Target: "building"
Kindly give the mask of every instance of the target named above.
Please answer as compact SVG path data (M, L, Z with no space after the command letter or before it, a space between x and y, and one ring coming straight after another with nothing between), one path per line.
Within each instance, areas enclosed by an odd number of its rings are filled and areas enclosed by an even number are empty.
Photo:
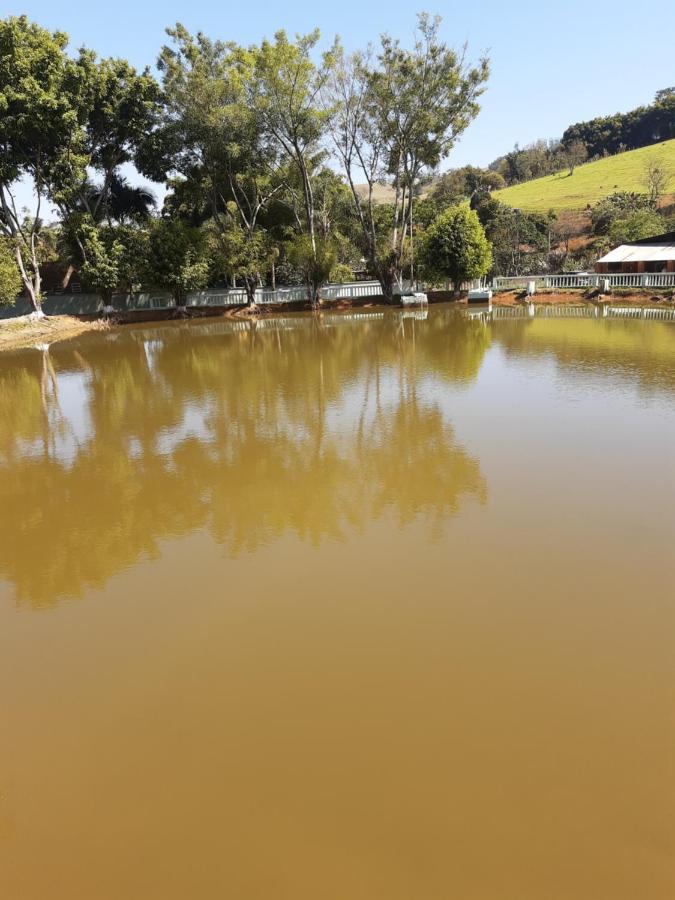
M665 234L635 241L620 245L598 260L596 264L596 271L603 274L624 273L675 273L675 232L670 232Z

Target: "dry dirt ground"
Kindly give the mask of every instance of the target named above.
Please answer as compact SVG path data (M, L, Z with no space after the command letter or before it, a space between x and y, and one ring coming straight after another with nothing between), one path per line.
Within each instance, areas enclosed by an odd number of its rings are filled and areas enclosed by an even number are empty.
M87 322L70 316L51 316L36 320L27 315L12 319L0 320L0 351L32 346L39 344L50 344L56 341L74 337L86 331L103 330L109 327L107 323L100 321Z

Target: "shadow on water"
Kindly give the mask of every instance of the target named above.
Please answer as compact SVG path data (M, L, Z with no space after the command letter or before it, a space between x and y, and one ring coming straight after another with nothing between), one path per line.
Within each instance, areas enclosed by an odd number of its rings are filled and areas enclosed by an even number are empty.
M372 523L390 516L400 528L421 521L432 539L442 534L444 522L470 497L483 504L488 492L478 461L459 445L438 403L439 389L475 380L490 340L488 328L457 315L408 316L382 313L365 315L292 316L255 322L194 323L132 328L12 355L0 361L0 506L5 526L0 551L0 574L14 585L17 600L38 607L103 586L112 575L142 559L160 556L161 541L204 529L232 555L250 552L290 532L311 547L324 539L344 540L363 532Z

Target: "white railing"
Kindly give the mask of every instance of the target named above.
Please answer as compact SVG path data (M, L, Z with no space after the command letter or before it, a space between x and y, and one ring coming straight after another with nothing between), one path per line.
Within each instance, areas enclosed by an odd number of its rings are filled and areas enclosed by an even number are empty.
M633 288L662 288L675 287L675 273L616 273L612 274L596 273L574 274L503 276L495 277L492 282L492 289L496 291L521 289L527 289L529 282L534 282L536 290L544 290L557 288L578 289L593 287L600 287L606 282L610 287Z
M606 309L606 316L614 318L637 318L666 321L675 321L675 308L669 307L614 307L608 306Z
M379 295L382 291L378 281L325 285L320 290L320 295L323 300L350 299ZM237 288L220 291L210 290L192 293L188 297L187 306L215 306L244 305L248 302L245 290ZM277 303L303 302L309 300L308 289L304 286L283 287L275 290L268 288L260 288L256 290L255 301L257 305L263 305Z
M516 306L503 306L493 305L487 312L488 318L496 319L559 318L610 318L643 319L675 322L675 307L624 307L588 304L583 306L561 305L544 306L532 304L524 304ZM476 312L476 315L485 314Z

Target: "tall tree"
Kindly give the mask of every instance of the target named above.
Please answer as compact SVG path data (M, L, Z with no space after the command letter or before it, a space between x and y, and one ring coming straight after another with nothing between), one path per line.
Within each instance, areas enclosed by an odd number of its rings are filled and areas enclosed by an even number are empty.
M200 230L180 220L167 218L155 220L150 230L148 253L148 274L151 281L159 287L165 288L171 292L178 311L184 313L188 292L205 288L208 281L210 266L209 252L205 234Z
M326 249L322 244L317 224L316 179L322 171L322 142L329 114L321 105L321 94L327 82L332 62L330 53L325 56L323 65L317 66L312 57L320 35L318 30L307 35L297 36L295 42L289 40L284 31L277 32L273 42L264 41L260 47L251 49L254 60L252 75L248 82L249 104L256 111L264 140L275 149L288 167L283 199L291 207L297 232L306 234L303 255L309 254L304 270L307 274L307 285L312 305L317 307Z
M489 72L488 60L483 57L474 67L466 61L466 47L458 53L440 40L440 19L421 14L418 19L418 29L413 48L409 51L387 35L382 36L378 54L358 53L346 57L338 45L333 51L329 88L325 93L326 107L331 113L331 130L335 147L344 167L361 227L365 250L370 266L379 279L386 301L392 301L395 285L401 287L406 237L412 233L413 201L423 177L433 171L449 153L458 137L479 112L478 98L483 91ZM374 209L376 184L387 182L393 190L393 214L387 235L379 233ZM357 185L366 180L365 197Z
M254 55L231 43L212 41L201 33L193 37L182 25L167 31L174 43L162 49L158 64L162 76L168 116L166 128L173 150L171 167L205 197L212 219L221 238L221 248L230 259L225 261L225 268L243 280L249 304L253 306L261 272L265 272L270 252L262 221L265 210L281 188L278 172L278 148L264 139L258 111L251 105L247 87L253 79Z
M121 166L131 163L142 171L150 154L147 148L159 126L163 109L160 88L148 68L139 73L124 59L107 58L99 60L92 51L82 49L74 65L81 89L80 128L76 154L68 147L62 154L52 172L50 195L57 206L80 251L80 264L87 264L87 243L92 246L91 229L111 226L112 222L147 218L155 199L146 190L132 187L120 173Z
M40 231L42 205L49 194L56 173L67 151L77 155L82 105L82 87L78 72L66 55L67 36L60 32L52 33L20 16L0 20L0 233L10 240L25 291L34 314L41 315ZM22 180L32 185L35 201L34 214L29 216L17 206L16 189Z

